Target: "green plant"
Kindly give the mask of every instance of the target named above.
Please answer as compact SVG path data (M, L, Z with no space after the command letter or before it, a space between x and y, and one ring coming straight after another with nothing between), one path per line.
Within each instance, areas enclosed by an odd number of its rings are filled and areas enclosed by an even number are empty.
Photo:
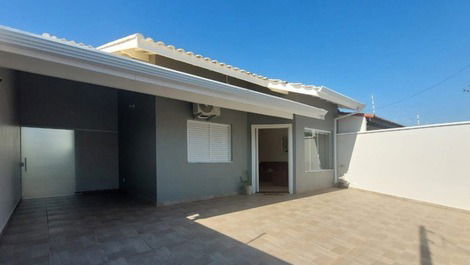
M240 176L240 181L241 183L244 187L252 185L251 184L251 180L247 177L249 176L244 175L246 176Z
M240 175L240 180L241 186L240 186L242 195L243 194L250 195L252 194L251 180L250 177L249 177L247 172L245 172L245 174L241 176Z

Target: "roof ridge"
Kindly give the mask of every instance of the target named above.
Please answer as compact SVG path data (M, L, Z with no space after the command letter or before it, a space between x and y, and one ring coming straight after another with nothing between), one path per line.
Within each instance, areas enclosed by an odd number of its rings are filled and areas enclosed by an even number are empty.
M187 51L182 48L178 48L171 44L167 44L161 40L157 41L150 37L146 37L140 33L135 33L133 36L153 46L157 45L159 47L163 47L171 51L174 51L187 56L203 60L209 63L212 63L220 66L229 69L255 77L265 80L271 80L271 79L262 75L259 75L249 71L229 64L224 62L219 62L218 60L192 52L193 51ZM99 50L102 46L98 47ZM122 39L127 38L126 36ZM128 37L132 36L132 35L128 36ZM285 82L287 81L282 81Z
M68 39L58 37L49 33L42 33L41 36L48 39L76 46L84 48L92 49L96 50L96 48L90 45L85 44L81 42L80 43L73 40L66 40Z
M273 90L280 91L288 91L311 95L318 93L335 94L348 100L356 102L354 99L337 92L323 85L306 84L298 82L291 82L281 79L271 78L248 71L216 60L190 51L187 51L182 48L176 48L174 45L166 44L162 41L156 41L150 37L146 37L140 33L136 33L115 41L127 39L133 37L140 41L145 43L152 47L167 49L170 52L185 56L191 59L204 60L206 64L211 63L229 71L242 74L250 78L254 78L254 79L264 83L264 85ZM99 49L108 44L106 44L97 48Z

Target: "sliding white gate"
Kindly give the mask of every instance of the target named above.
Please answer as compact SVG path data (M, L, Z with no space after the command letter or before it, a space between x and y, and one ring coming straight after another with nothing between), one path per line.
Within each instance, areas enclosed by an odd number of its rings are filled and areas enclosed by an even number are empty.
M71 130L47 129L23 127L21 130L21 147L23 167L22 168L22 194L23 198L34 198L70 195L75 192L75 167L74 132Z

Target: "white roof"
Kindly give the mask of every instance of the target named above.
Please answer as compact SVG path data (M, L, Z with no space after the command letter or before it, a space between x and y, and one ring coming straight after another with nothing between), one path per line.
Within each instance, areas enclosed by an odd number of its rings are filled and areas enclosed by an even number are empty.
M141 34L137 33L108 43L98 47L99 50L118 54L126 55L148 61L148 56L156 54L213 71L265 87L280 93L286 93L293 92L317 97L337 104L341 107L356 110L360 110L365 106L357 101L332 90L324 86L311 85L307 85L299 83L293 83L277 79L273 79L247 71L225 63L179 48L177 48L172 45L167 45L161 41L155 41L151 38L146 38Z
M34 73L110 87L192 102L219 106L225 108L279 117L292 119L294 114L320 119L324 119L326 110L297 102L212 80L124 57L101 51L89 46L46 35L42 36L6 27L0 26L0 67L2 67Z

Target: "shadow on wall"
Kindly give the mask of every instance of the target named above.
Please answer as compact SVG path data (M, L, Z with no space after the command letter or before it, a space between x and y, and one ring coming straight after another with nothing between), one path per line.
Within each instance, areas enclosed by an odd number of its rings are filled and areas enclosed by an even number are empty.
M351 161L356 142L358 135L354 133L349 134L337 136L337 155L338 177L342 177L347 175Z
M420 264L423 265L433 265L431 253L429 246L430 242L431 244L433 242L428 239L428 232L424 226L420 226L419 232L420 244Z

